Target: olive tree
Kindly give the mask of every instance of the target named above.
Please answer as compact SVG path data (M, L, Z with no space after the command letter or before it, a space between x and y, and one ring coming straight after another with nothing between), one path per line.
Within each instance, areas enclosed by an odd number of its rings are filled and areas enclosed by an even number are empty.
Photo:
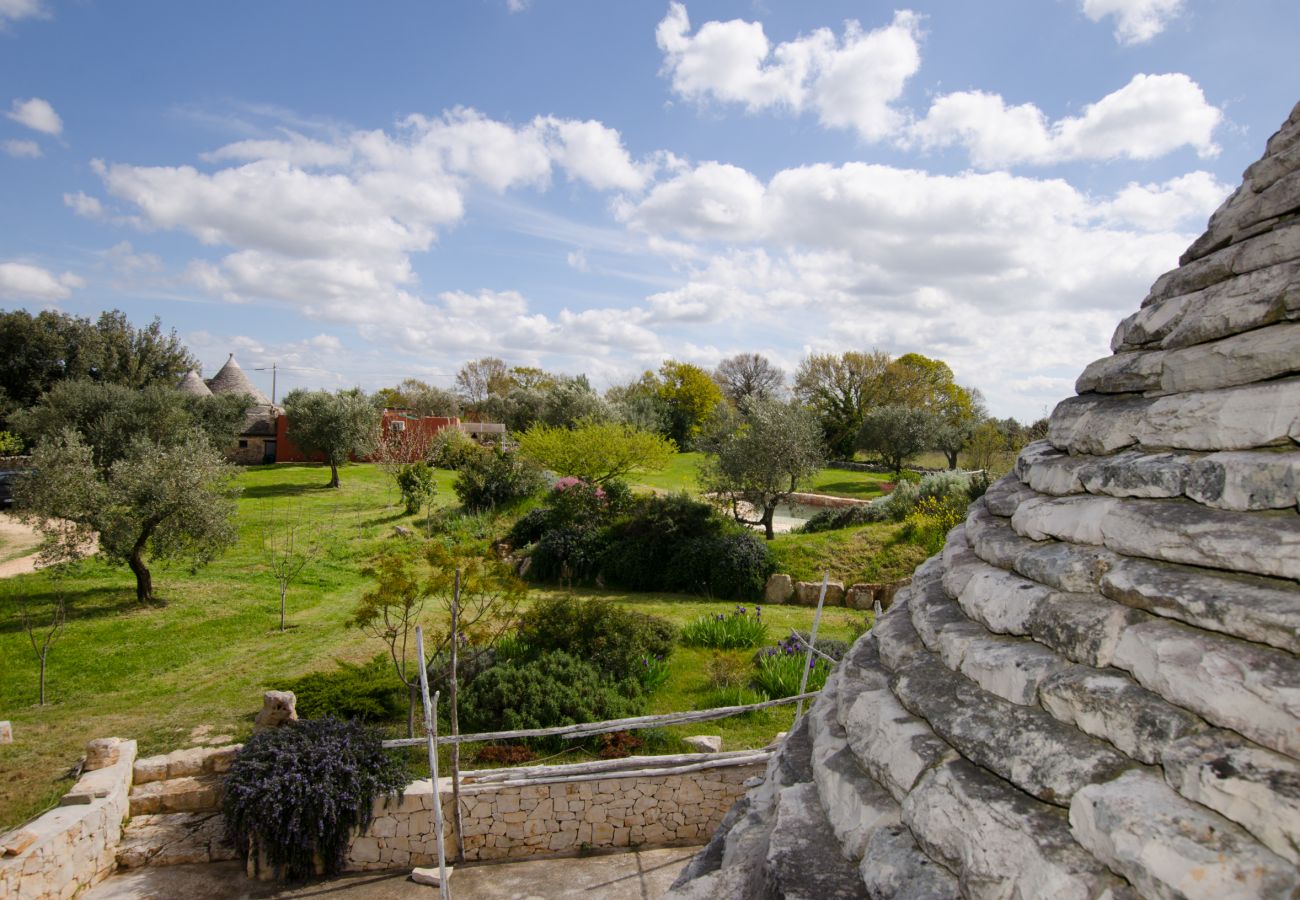
M322 455L330 467L331 475L328 487L339 488L338 467L354 455L364 456L376 446L382 413L359 389L335 392L294 390L284 398L285 414L288 422L287 438L305 453Z
M748 403L741 426L728 434L715 436L705 448L706 458L700 479L705 489L728 503L736 520L746 524L761 525L768 541L774 538L773 520L776 508L822 467L825 457L820 423L812 411L794 403L771 400L756 400Z
M864 416L858 436L858 447L877 454L898 474L908 459L931 448L934 444L937 425L935 414L927 410L896 404L892 404L873 409Z
M238 534L232 522L239 490L235 485L236 471L201 433L192 432L172 444L160 444L141 438L128 445L121 456L105 468L96 465L91 447L73 430L39 443L33 454L32 474L16 485L20 515L46 537L41 556L50 563L78 560L93 547L96 535L101 554L109 560L126 564L135 576L138 602L155 601L148 560L187 559L194 567L205 564L234 543Z

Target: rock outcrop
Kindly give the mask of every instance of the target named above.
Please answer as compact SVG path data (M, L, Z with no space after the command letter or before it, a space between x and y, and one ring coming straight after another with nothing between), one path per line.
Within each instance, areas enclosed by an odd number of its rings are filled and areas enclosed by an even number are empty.
M849 652L768 766L765 781L742 799L673 887L676 897L1291 897L1300 894L1300 316L1300 109L1298 104L1239 188L1211 218L1208 229L1115 332L1112 355L1089 366L1051 417L1048 439L1025 448L1012 473L991 487L876 624Z

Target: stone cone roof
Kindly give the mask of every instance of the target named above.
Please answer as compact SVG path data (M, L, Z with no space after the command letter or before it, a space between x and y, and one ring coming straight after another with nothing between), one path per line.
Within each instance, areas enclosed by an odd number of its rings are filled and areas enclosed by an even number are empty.
M206 382L213 394L242 394L252 396L256 405L270 406L270 400L248 378L235 360L231 353L227 361L212 379Z
M765 781L742 799L674 886L675 897L1292 897L1300 885L1300 514L1300 104L1176 268L1159 279L1137 312L1119 324L1110 356L1089 366L1051 417L1048 439L1026 447L1012 473L992 486L867 635L856 643L770 763Z
M177 388L181 392L195 396L211 396L212 392L200 376L197 371L192 370L187 372L183 379L178 383Z

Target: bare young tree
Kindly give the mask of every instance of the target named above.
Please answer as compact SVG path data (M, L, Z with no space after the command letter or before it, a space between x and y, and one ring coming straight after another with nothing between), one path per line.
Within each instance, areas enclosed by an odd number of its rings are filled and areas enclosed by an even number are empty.
M64 632L67 620L65 600L61 594L56 596L48 617L38 617L32 608L32 601L26 597L20 599L20 614L22 625L28 637L39 664L39 706L46 705L46 677L48 657L51 647Z
M320 554L320 542L310 539L309 535L321 533L317 525L304 523L298 510L289 509L282 518L278 518L273 505L262 527L264 551L268 566L278 587L280 606L280 632L286 631L286 600L289 587L309 563Z

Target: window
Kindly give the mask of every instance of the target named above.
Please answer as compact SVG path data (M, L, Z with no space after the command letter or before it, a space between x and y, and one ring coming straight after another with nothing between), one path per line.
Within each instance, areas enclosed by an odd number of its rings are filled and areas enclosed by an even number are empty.
M238 447L241 449L245 449L249 446L247 440L242 439L238 441Z

